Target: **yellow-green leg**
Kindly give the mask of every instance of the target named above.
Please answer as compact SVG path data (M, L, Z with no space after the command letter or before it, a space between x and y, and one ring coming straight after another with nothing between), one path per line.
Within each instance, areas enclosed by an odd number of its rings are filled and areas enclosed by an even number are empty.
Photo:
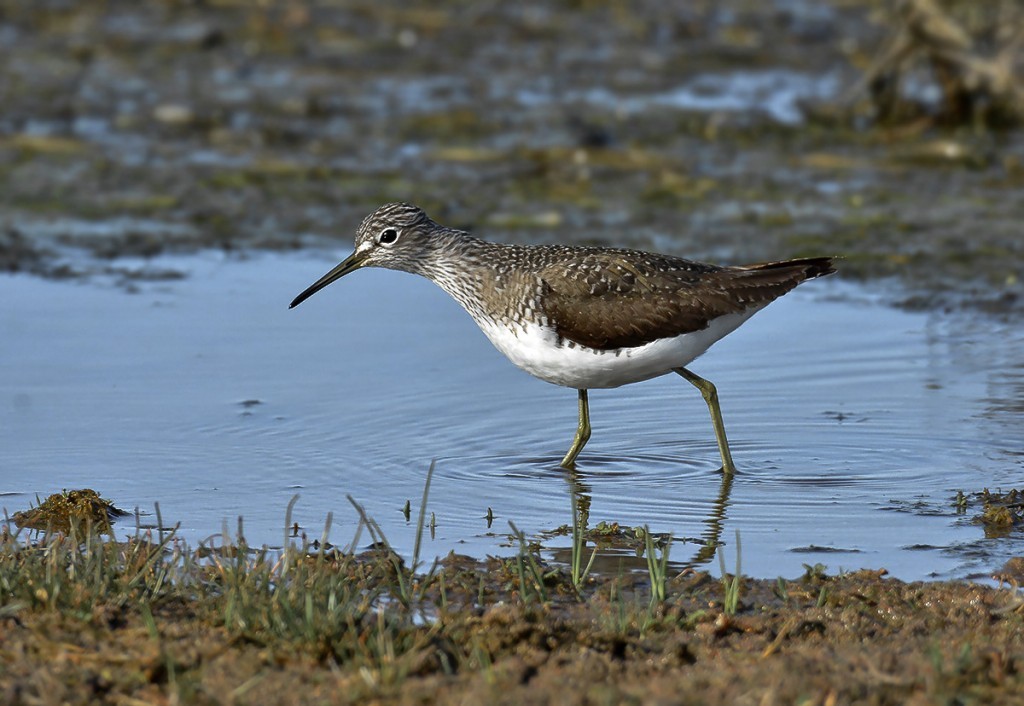
M734 473L736 469L732 459L721 414L716 388L713 383L695 374L684 368L677 368L673 370L683 377L700 391L709 409L723 465L723 472L729 474Z
M575 460L584 447L591 435L591 429L589 417L589 410L587 389L578 389L579 397L579 418L577 431L571 447L567 452L560 465L564 468L571 470L575 467Z

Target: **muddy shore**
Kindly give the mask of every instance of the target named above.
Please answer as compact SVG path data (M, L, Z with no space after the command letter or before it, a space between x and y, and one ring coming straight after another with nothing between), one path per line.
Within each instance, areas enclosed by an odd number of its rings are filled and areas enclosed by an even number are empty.
M401 3L287 4L209 3L5 3L0 51L0 267L52 276L77 276L117 266L117 257L206 248L346 247L361 217L385 200L414 200L440 219L496 240L604 243L657 249L722 262L827 253L844 256L843 277L900 280L894 299L919 306L969 306L999 313L1020 308L1020 190L1024 183L1024 140L1013 130L991 131L968 126L936 132L909 125L872 127L869 113L841 125L818 122L809 106L836 102L893 34L893 16L877 3L760 3L737 0L727 3L553 4L409 7ZM981 44L998 29L999 14L964 13Z
M374 703L901 704L1016 703L1023 697L1024 608L1017 590L964 583L905 583L868 570L832 577L814 566L795 579L756 580L689 571L664 579L665 600L653 599L651 578L637 573L590 577L575 587L567 569L547 566L531 554L482 562L453 555L417 579L385 550L354 556L317 552L263 558L232 547L197 557L172 544L147 540L105 545L55 539L34 551L5 536L0 557L0 695L6 704L172 703Z

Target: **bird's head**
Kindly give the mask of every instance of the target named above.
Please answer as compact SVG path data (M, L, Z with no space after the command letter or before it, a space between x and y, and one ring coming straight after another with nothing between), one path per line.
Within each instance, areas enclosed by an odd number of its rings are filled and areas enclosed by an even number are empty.
M290 309L338 279L351 272L364 267L379 267L420 273L421 263L426 261L433 250L431 235L441 229L420 207L405 203L390 203L382 206L366 217L357 230L353 253L296 297L290 304Z

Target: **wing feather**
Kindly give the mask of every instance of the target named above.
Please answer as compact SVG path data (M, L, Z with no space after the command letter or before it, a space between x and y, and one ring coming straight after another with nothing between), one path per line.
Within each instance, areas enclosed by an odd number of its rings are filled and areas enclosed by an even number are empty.
M719 267L666 256L614 251L591 253L581 260L546 265L538 274L543 282L544 311L560 337L584 346L601 350L640 346L660 338L671 337L704 329L716 318L763 305L788 292L807 279L834 272L830 258L812 258L739 267Z

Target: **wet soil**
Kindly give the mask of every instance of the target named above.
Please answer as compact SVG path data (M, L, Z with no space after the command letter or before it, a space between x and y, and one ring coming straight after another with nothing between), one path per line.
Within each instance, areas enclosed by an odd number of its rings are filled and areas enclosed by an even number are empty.
M394 599L356 609L335 628L311 627L293 633L277 632L292 607L266 586L245 595L232 590L231 553L203 573L203 589L144 581L131 601L113 591L85 603L49 595L44 587L4 588L7 599L0 608L0 696L6 704L87 703L407 703L894 704L1015 703L1024 697L1024 604L1016 590L965 583L908 583L884 578L884 571L828 576L815 566L795 580L739 580L738 602L730 607L723 582L703 572L685 572L666 581L666 601L652 603L650 580L638 574L589 578L577 593L565 570L540 566L540 584L518 573L516 559L479 561L451 555L422 587L411 584L422 600L405 607ZM356 561L320 564L305 575L307 619L330 624L331 604L313 596L316 584L340 574L361 588L384 585L395 591L395 571L371 553ZM131 563L121 568L129 577L147 569ZM114 574L110 586L128 586Z

